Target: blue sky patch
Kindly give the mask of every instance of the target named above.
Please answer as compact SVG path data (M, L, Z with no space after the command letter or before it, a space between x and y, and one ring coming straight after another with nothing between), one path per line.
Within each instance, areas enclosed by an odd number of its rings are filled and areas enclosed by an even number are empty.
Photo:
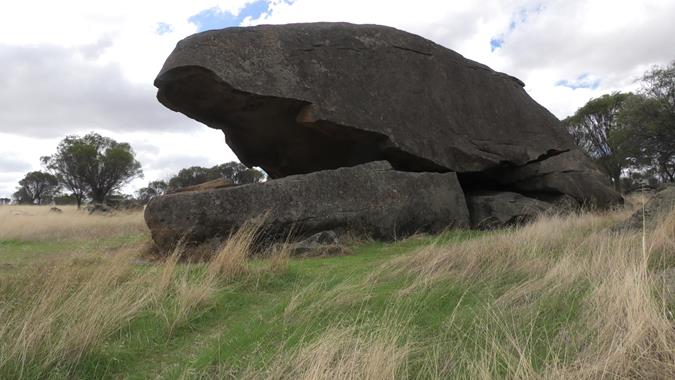
M504 44L505 38L508 34L514 31L519 25L527 22L529 17L533 14L535 15L541 13L544 9L543 4L537 4L537 5L527 8L524 7L512 14L507 31L491 38L490 42L491 52L493 52L498 49Z
M245 6L237 16L229 12L223 11L216 7L204 10L197 14L190 17L188 21L196 25L197 25L199 32L207 30L218 29L240 25L246 17L251 17L253 20L269 10L270 1L266 0L257 0Z
M503 40L503 36L497 36L499 37L494 37L490 40L491 52L494 52L496 49L501 48L502 45L504 41Z
M171 25L163 22L161 22L157 24L156 33L160 35L173 31L173 29Z
M556 86L569 87L567 88L576 89L583 88L596 90L599 87L601 80L598 78L591 76L587 73L581 75L574 80L560 80L555 83Z

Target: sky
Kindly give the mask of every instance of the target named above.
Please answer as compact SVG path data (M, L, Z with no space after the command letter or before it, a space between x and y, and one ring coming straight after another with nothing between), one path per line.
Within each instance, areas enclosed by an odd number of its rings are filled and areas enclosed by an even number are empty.
M615 91L636 91L641 74L654 65L665 65L675 59L672 37L675 33L675 0L283 0L127 0L105 1L77 0L34 0L4 1L0 5L0 197L10 197L27 171L42 169L39 157L53 154L58 143L67 135L81 135L94 131L132 145L144 170L144 178L134 180L123 189L130 193L153 180L168 178L182 168L195 165L210 166L237 159L225 143L222 133L165 108L155 98L156 90L152 84L164 61L179 40L199 31L228 27L299 22L338 21L387 25L420 35L494 69L517 77L523 81L529 94L561 119L571 114L590 99Z

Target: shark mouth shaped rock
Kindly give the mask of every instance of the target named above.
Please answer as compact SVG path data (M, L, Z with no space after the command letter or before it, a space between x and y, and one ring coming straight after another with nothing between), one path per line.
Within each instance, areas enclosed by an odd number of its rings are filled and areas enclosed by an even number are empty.
M455 173L418 173L393 170L388 162L380 161L349 167L291 176L265 182L206 191L174 193L154 199L146 208L145 219L152 232L155 243L164 251L169 251L181 240L186 243L226 239L230 233L254 218L263 225L264 239L267 242L282 241L291 233L297 237L328 230L388 240L422 231L439 232L448 227L469 227L469 214L465 199Z
M203 32L180 41L165 63L155 81L158 100L167 107L224 132L227 143L245 165L262 167L272 179L360 165L376 161L387 161L395 171L416 172L455 173L464 192L512 192L545 201L572 199L579 204L606 207L622 200L612 189L606 177L578 150L558 119L529 96L518 79L491 69L421 37L389 27L340 23L312 23L232 28Z

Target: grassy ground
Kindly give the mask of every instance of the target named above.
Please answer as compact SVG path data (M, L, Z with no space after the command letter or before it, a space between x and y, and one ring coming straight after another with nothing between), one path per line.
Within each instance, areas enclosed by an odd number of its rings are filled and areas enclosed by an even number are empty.
M290 260L283 249L269 253L267 258L251 260L246 257L255 228L249 226L232 238L209 264L179 264L175 256L159 263L147 263L137 258L149 238L139 214L93 217L69 208L56 216L41 208L0 207L0 378L130 378L290 378L294 379L491 378L671 378L675 375L675 300L669 291L675 260L675 212L663 217L657 228L646 232L618 232L611 227L627 216L627 212L547 217L523 228L489 233L453 231L437 236L418 236L395 243L362 242L353 246L353 256Z

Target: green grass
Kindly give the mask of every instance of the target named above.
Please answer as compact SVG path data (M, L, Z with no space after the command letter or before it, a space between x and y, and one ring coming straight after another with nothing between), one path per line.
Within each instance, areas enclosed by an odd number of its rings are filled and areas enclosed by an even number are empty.
M423 236L392 243L369 242L353 247L354 254L348 256L292 260L287 272L280 275L263 275L225 286L207 306L191 317L188 324L169 334L161 316L151 310L145 312L107 340L79 363L72 373L72 368L61 368L50 375L56 378L73 375L77 378L120 378L141 379L158 375L163 378L178 378L185 373L200 373L216 366L232 367L232 372L253 365L261 365L285 345L301 342L315 336L327 327L337 324L382 318L393 308L390 300L409 282L402 278L384 280L372 286L362 285L363 281L379 264L393 257L409 253L428 244L449 244L472 238L481 234L473 231L456 231L433 237ZM123 236L117 238L94 241L62 241L55 243L35 241L0 241L0 261L20 265L75 250L110 250L138 241L139 236ZM467 297L460 288L453 287L440 287L428 294L419 293L399 303L415 307L423 305L409 322L419 337L431 336L460 299L478 301L478 296ZM313 302L322 301L325 295L355 285L355 298L335 307L316 311L312 310ZM302 303L291 316L284 316L284 311L294 294L304 289L314 289L306 293ZM183 265L183 270L203 272L204 264Z
M600 339L601 332L589 328L589 315L596 312L592 298L602 282L574 268L576 275L567 283L555 277L555 264L571 254L565 239L597 239L595 233L612 224L603 218L589 220L580 227L565 220L554 222L570 230L556 240L526 240L522 232L500 232L452 231L436 236L418 236L394 243L366 242L354 245L350 256L292 259L285 270L276 272L266 269L270 259L255 259L249 264L250 274L220 283L211 297L189 314L188 319L170 329L173 306L179 301L177 293L170 293L149 306L91 347L80 359L55 364L46 371L25 372L27 378L109 379L184 378L233 378L252 374L256 377L266 377L267 371L297 359L296 354L313 342L321 341L329 331L354 331L356 347L369 347L368 334L392 334L394 345L409 348L404 365L398 375L409 378L470 378L479 375L508 378L547 374L564 378L576 372L588 350L590 339ZM122 247L139 246L147 236L133 234L91 241L65 240L54 243L35 241L0 241L0 263L23 266L73 251L114 252ZM458 255L459 268L438 266L440 273L430 275L404 267L428 247L444 247L443 256ZM504 244L507 255L520 255L516 260L498 257L499 252L475 251L478 274L462 274L461 269L471 263L473 249L478 250L481 239L496 244ZM208 271L206 264L179 264L173 278L185 277L188 283L198 283ZM153 270L156 264L136 266L133 271L139 275ZM583 253L579 242L576 260L592 259L594 252ZM659 248L662 261L672 260L673 252ZM531 234L544 237L556 230L539 232L533 227ZM578 372L593 379L597 372ZM531 259L534 265L516 265ZM515 243L501 239L513 235ZM542 270L537 260L548 262ZM0 280L8 274L0 269ZM557 368L565 368L566 372L555 372Z
M325 293L345 284L359 283L379 263L393 256L404 254L433 240L429 237L390 244L368 243L354 248L354 254L349 256L292 260L288 272L282 275L259 278L229 286L221 291L211 305L190 321L189 325L168 337L158 318L148 315L132 324L81 365L76 374L83 378L114 378L130 373L129 378L146 378L152 373L164 378L179 378L185 371L200 372L216 365L230 366L235 369L268 359L286 342L299 342L301 338L311 336L334 323L362 317L365 309L373 316L382 316L387 310L387 301L392 294L403 286L403 280L381 284L374 291L374 296L363 303L359 300L336 313L326 314L324 310L308 319L302 318L302 310L294 314L300 316L296 320L284 318L284 310L292 295L300 289L315 286L318 290L309 294L305 302L310 304ZM447 233L447 240L461 240L476 235L470 232ZM436 310L436 318L430 315L423 317L440 319L442 310ZM200 270L197 265L191 270Z
M33 263L37 260L42 260L74 252L112 251L128 245L136 244L148 238L145 234L132 234L89 240L67 240L47 241L35 240L37 241L25 240L0 240L0 274L4 270L6 271L15 269L15 267Z
M208 377L222 374L222 368L227 368L227 373L235 375L249 367L261 367L281 351L293 349L296 345L313 339L331 326L359 325L365 327L393 317L405 326L407 338L431 348L448 341L463 341L468 345L479 345L483 342L472 342L467 332L476 327L475 320L483 318L488 324L491 318L485 301L494 300L500 291L523 281L516 276L468 287L464 284L446 282L402 296L398 294L413 283L414 279L398 276L379 278L376 283L368 283L368 276L382 263L394 257L407 254L430 244L453 244L482 234L474 232L458 231L435 237L422 237L394 243L371 242L354 247L354 254L349 256L292 260L288 271L280 276L262 276L229 285L220 291L210 304L190 319L189 323L169 335L161 318L151 312L146 313L110 339L79 364L73 374L77 378L117 378L142 379L155 376L162 378L180 378L186 375L204 375ZM573 294L539 301L538 316L532 316L534 327L528 324L517 327L522 330L533 329L538 354L534 356L541 365L548 353L550 337L555 336L560 328L575 317L579 297ZM284 314L292 297L302 291L302 301L292 313ZM413 366L412 371L420 371L424 357L430 353L422 351L416 354L420 369ZM450 315L456 323L450 331L444 328ZM353 296L342 300L331 299L332 294L343 298L345 291ZM200 271L202 266L193 264L189 270Z

